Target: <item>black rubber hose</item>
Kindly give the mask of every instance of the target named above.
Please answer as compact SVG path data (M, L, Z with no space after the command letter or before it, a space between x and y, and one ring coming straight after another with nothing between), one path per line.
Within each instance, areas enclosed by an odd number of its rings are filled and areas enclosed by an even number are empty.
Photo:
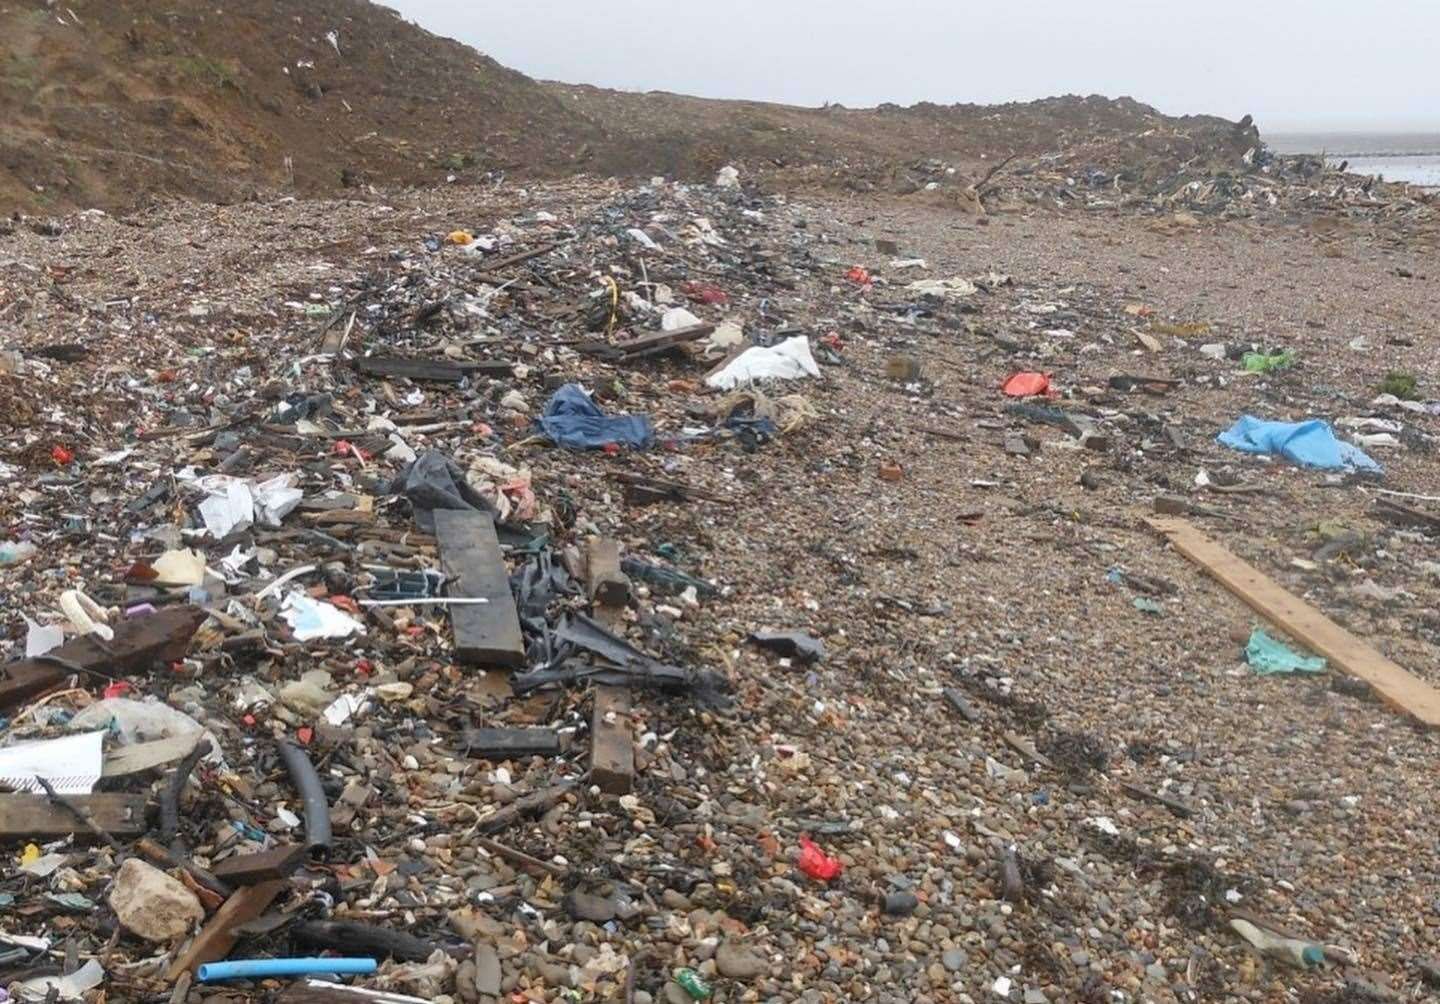
M304 811L307 847L312 851L328 852L331 846L332 838L329 805L317 771L303 750L293 742L283 741L279 744L280 756L294 785L302 797Z

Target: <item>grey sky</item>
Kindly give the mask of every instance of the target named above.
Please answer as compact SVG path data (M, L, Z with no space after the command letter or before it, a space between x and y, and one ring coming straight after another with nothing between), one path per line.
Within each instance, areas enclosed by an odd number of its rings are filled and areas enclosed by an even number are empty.
M1209 112L1235 118L1251 112L1263 129L1440 129L1440 1L1384 0L1359 5L1344 0L1206 0L1200 4L1153 0L891 0L613 0L605 4L572 0L386 0L387 4L433 32L458 39L531 76L631 90L665 90L710 97L743 98L812 105L834 100L856 108L886 101L1001 102L1067 93L1129 95L1170 113Z

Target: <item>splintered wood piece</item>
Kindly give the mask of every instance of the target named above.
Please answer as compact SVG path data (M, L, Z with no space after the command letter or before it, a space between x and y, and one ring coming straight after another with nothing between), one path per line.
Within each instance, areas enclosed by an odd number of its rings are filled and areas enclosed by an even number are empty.
M1146 518L1148 525L1165 536L1176 549L1206 570L1225 587L1277 627L1348 674L1367 682L1387 704L1430 727L1440 726L1440 692L1372 648L1197 529L1193 524L1181 519Z
M288 878L307 857L308 849L302 844L280 846L263 852L232 856L214 865L213 872L216 878L235 886L245 886Z
M596 607L616 612L629 604L631 584L629 579L621 570L618 543L613 539L591 536L587 541L586 579L589 596Z
M617 795L630 793L634 782L634 746L630 716L630 696L627 688L602 685L595 687L592 732L592 757L591 780L604 792Z
M177 660L186 654L191 638L207 616L205 611L193 606L180 606L160 611L150 616L123 620L114 626L114 639L105 644L89 634L74 638L43 656L0 666L0 710L5 710L41 693L61 680L72 667L99 671L112 676L149 668L153 663Z
M485 598L487 603L454 605L450 609L456 656L463 663L520 667L525 666L525 649L514 599L510 588L508 570L502 557L493 519L489 514L466 510L436 510L434 515L441 562L447 577L459 585L450 593L454 596Z
M224 959L242 936L235 929L258 918L289 884L283 880L275 880L241 888L232 894L211 917L171 965L167 973L167 979L173 982L183 973L192 972L202 964Z
M202 732L194 732L180 736L115 748L106 752L103 760L102 777L126 776L157 768L182 759L190 753L202 736Z

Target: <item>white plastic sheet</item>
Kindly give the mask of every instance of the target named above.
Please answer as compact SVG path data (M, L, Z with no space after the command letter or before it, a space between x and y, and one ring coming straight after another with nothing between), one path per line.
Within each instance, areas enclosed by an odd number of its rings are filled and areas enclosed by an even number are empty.
M331 604L319 601L296 589L287 594L281 608L281 614L291 627L296 639L302 641L343 638L355 634L364 634L366 629L363 624Z
M43 788L36 779L43 778L60 794L90 794L102 773L102 743L106 732L98 731L76 735L17 743L0 750L0 782L15 790L41 792Z
M729 391L741 385L767 380L789 380L807 378L817 378L822 374L812 354L807 336L797 335L769 348L756 347L746 350L721 370L707 378L707 385Z

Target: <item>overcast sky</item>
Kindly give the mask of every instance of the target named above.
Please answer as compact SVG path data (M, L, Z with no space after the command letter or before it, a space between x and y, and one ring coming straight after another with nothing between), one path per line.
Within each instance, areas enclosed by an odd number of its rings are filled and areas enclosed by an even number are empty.
M1173 114L1210 112L1234 119L1251 112L1263 130L1440 128L1440 0L1207 0L1196 5L1154 0L774 0L504 0L388 0L387 4L433 32L458 39L533 77L636 90L665 90L710 97L758 99L808 105L836 101L852 107L920 101L989 103L1069 93L1131 96Z

